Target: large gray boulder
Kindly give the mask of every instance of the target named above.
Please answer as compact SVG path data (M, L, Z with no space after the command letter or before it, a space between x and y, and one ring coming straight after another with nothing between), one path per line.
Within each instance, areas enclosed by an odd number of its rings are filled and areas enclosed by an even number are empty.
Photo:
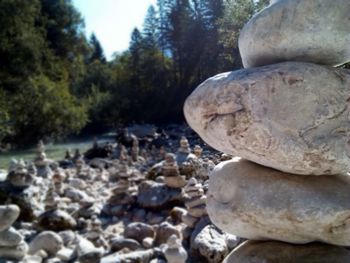
M216 166L210 178L207 200L207 210L212 222L224 231L244 238L258 240L271 239L300 244L316 241L320 241L336 245L350 246L350 177L345 175L341 176L334 175L330 176L311 176L288 174L247 161L236 158L234 160L223 162Z
M312 243L305 245L296 245L273 241L262 242L260 241L247 241L238 247L225 259L223 263L258 263L256 262L272 263L346 263L350 262L350 251L344 248L320 243Z
M310 62L327 65L338 65L350 61L350 28L347 22L350 20L350 2L347 0L335 0L331 1L317 0L275 0L266 8L252 18L241 31L239 39L239 47L244 67L248 68L272 64L284 61L301 61Z
M287 62L258 68L242 70L220 74L205 81L193 92L185 102L184 111L188 123L202 138L207 143L218 150L250 160L260 164L287 172L298 174L346 174L350 169L350 146L346 132L350 128L348 101L350 90L350 71L308 63L294 62Z

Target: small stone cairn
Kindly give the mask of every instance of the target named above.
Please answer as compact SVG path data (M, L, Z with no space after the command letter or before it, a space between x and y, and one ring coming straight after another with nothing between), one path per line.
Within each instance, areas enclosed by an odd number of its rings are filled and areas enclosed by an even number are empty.
M185 176L181 176L179 170L175 157L175 155L170 153L167 153L164 161L162 167L162 171L164 178L164 182L168 187L173 188L182 188L186 183L186 181Z
M110 214L114 216L118 216L122 215L125 211L127 207L133 203L134 199L130 190L130 176L131 174L126 164L122 164L120 167L119 174L119 178L117 183L112 189L112 196L109 198L107 207L104 209L105 213Z
M25 243L21 234L11 226L15 222L19 215L20 211L19 207L15 205L1 205L0 208L0 259L13 260L22 260L25 256L27 254L28 248L27 244Z
M138 161L140 149L139 148L139 142L137 137L135 136L133 139L131 151L131 157L133 162L137 162Z
M51 160L47 159L45 151L45 146L42 140L40 140L37 145L37 151L36 149L37 155L35 159L34 158L34 163L36 167L37 171L37 176L45 178L51 178L52 174L53 174L51 169L50 166Z
M206 143L226 154L243 157L222 162L216 166L210 177L207 204L208 214L213 223L228 233L252 240L273 240L269 242L247 242L233 251L224 262L259 262L289 262L293 258L300 259L292 262L344 262L341 255L319 261L320 254L328 254L318 246L305 255L306 246L302 244L319 241L338 246L350 246L350 175L350 143L348 135L350 128L349 115L350 71L336 66L350 61L350 27L343 27L343 21L350 19L350 2L346 0L325 1L315 0L273 0L270 5L252 18L241 31L239 46L245 69L218 75L205 81L187 98L184 109L187 121ZM194 181L190 181L185 190L187 194L196 189ZM272 261L271 252L276 252ZM192 207L198 205L194 199Z
M181 244L181 240L174 234L168 238L164 251L165 257L168 263L185 263L188 257L186 250L185 250Z
M9 171L8 175L6 180L10 183L10 185L16 188L20 188L21 189L26 188L31 186L35 178L36 174L36 169L34 165L32 163L28 165L21 159L22 160L16 161L17 160L12 160L10 164Z
M196 178L191 178L188 182L184 188L185 196L186 199L185 204L187 211L182 217L182 221L190 228L194 228L196 224L200 219L202 216L207 215L206 206L206 197L204 194L203 188L201 184L197 182Z

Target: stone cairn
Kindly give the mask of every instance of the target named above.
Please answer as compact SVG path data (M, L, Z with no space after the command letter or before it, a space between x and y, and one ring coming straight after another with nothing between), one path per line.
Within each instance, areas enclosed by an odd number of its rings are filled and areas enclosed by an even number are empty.
M350 27L343 22L350 20L350 4L348 0L323 1L319 0L273 0L270 5L252 18L244 27L239 38L239 47L245 69L218 75L205 81L187 99L184 108L186 118L191 127L211 146L227 154L243 157L223 162L216 166L210 178L207 205L208 213L213 223L228 233L252 240L273 240L269 242L248 242L234 250L225 262L250 262L254 254L254 262L290 262L289 258L298 258L297 262L340 262L337 256L323 260L321 254L327 254L322 246L312 246L310 254L305 254L306 246L292 246L317 241L340 246L350 246L350 177L350 147L348 135L350 128L349 114L350 70L331 67L350 61Z
M119 177L118 181L116 185L112 190L112 196L108 199L108 204L104 210L106 214L109 214L113 216L119 216L123 215L126 211L127 206L131 205L132 204L134 200L132 194L130 190L130 178L131 174L128 168L127 164L121 164L120 167L119 173Z
M133 162L137 162L139 157L139 151L140 153L139 146L139 142L137 137L134 137L133 139L131 151L131 157Z
M188 182L184 188L185 196L186 199L185 204L187 211L182 217L182 221L190 228L194 228L196 224L200 219L202 216L207 215L206 206L206 196L204 195L204 191L202 186L195 178L191 178Z
M46 158L45 147L44 142L40 140L38 144L37 145L37 151L36 149L37 155L35 159L34 158L34 163L36 167L37 171L37 176L45 178L50 178L52 175L52 171L49 165L50 164L50 160Z
M36 169L34 165L32 163L28 165L21 159L22 160L16 161L17 160L12 160L10 164L9 171L8 175L6 180L10 183L11 186L22 189L31 186L34 180L36 173Z
M185 176L181 176L179 170L175 157L175 155L170 153L167 153L164 161L162 167L162 171L164 178L164 182L168 187L175 188L179 188L183 187L186 183L186 181Z
M166 259L168 263L185 263L188 257L186 250L185 250L181 244L181 240L174 234L168 238L164 251L164 254Z
M12 227L12 224L15 222L19 215L20 211L19 207L15 205L1 205L0 208L0 259L11 260L22 260L27 253L28 247L24 241L22 236L17 230Z

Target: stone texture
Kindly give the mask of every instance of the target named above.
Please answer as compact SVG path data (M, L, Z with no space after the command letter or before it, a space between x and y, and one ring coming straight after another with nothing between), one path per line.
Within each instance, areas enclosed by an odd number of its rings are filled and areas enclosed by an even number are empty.
M0 247L11 247L16 246L21 242L23 241L23 237L21 235L17 230L12 227L10 227L10 228L1 232L0 233Z
M15 221L18 218L20 211L19 207L16 205L1 205L0 208L0 231L3 231L9 228Z
M180 231L174 226L171 224L167 222L162 222L157 228L156 232L156 236L154 244L157 246L159 246L166 243L170 236L174 235L178 238L180 239L181 237Z
M33 255L38 252L38 251L43 250L50 255L56 255L57 252L63 248L63 241L60 235L56 234L55 232L49 231L44 231L39 234L31 241L29 245L29 249L28 253L32 255Z
M18 245L14 247L8 248L10 247L0 247L0 259L15 260L22 260L25 256L27 254L28 248L27 244L23 241Z
M136 223L132 223L128 224L124 231L124 236L127 238L135 239L141 243L144 238L149 237L153 238L155 236L155 232L153 227L147 224L138 222Z
M222 261L228 253L228 248L226 242L226 237L224 233L223 233L214 226L210 224L204 227L198 234L191 237L191 249L195 251L195 252L199 258L205 259L205 262L216 263L221 263Z
M124 248L127 248L132 251L135 250L139 249L141 248L141 244L137 241L133 239L126 238L119 236L112 239L111 239L110 243L112 252L116 252Z
M137 201L140 206L144 208L149 208L158 209L169 208L182 203L182 193L180 188L171 188L162 183L158 183L151 181L145 181L140 183L138 192Z
M350 176L309 176L288 174L237 158L235 160L224 162L216 166L210 178L207 205L208 213L213 223L228 233L249 239L255 239L259 240L270 239L302 244L314 241L320 241L332 244L346 246L350 246Z
M173 235L168 238L166 246L164 250L164 254L166 259L168 263L185 263L188 257L186 250L182 247L181 240L175 235Z
M66 212L62 210L50 210L40 215L38 219L38 225L39 229L44 230L60 231L69 230L75 229L77 225L76 221L71 215Z
M305 245L296 245L273 241L262 242L260 241L247 241L238 247L225 259L223 263L255 263L259 262L270 263L317 263L346 263L350 262L350 251L344 248L320 243L312 243Z
M207 80L196 89L187 100L184 107L185 116L189 124L209 145L228 154L237 155L260 164L287 172L298 174L346 174L350 169L350 147L346 133L349 128L348 109L347 102L350 92L350 71L332 68L309 63L287 62L274 65L220 74Z
M272 64L284 61L302 61L328 65L338 65L350 61L350 28L344 21L350 21L350 2L346 0L323 1L317 0L281 0L275 1L271 5L252 18L241 31L239 39L239 47L243 62L246 68Z

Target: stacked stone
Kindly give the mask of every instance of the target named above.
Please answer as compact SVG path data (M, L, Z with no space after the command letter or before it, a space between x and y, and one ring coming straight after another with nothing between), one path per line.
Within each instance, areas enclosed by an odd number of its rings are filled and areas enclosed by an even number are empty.
M37 176L45 178L51 178L52 174L52 171L49 165L50 164L50 160L46 158L45 147L44 142L40 140L37 146L37 155L35 159L34 158L34 163L36 167L37 171Z
M325 1L317 0L274 0L269 6L253 17L241 31L239 46L245 69L221 74L207 80L197 88L187 100L184 107L186 118L192 128L211 146L225 153L243 157L248 160L235 159L218 164L210 177L207 207L211 220L225 231L248 239L281 241L297 244L320 241L334 245L350 246L350 178L347 174L350 170L350 147L348 135L350 129L349 114L350 70L330 67L350 61L350 28L344 22L350 20L350 2L346 0ZM250 243L240 246L225 262L249 262L253 255L262 262L289 262L286 258L306 254L302 246L292 248L293 254L281 253L277 261L268 260L264 251L284 249L285 243L271 242L271 246L267 244L254 243L254 249L249 249ZM304 259L314 262L319 262L313 254ZM334 257L330 262L343 262Z
M22 189L26 188L32 185L33 182L36 174L36 169L34 165L32 164L27 165L22 159L20 161L12 160L10 164L9 171L9 173L6 180L9 182L12 187Z
M134 200L134 199L130 190L130 172L127 165L123 164L120 168L119 173L119 178L117 184L112 190L112 196L109 198L107 207L104 209L105 213L114 216L118 216L122 215L125 211L127 206L132 204Z
M133 162L137 162L139 157L139 151L140 153L139 146L139 142L137 138L138 137L134 137L133 139L131 151L131 157Z
M165 257L168 263L185 263L188 257L186 250L182 247L181 241L175 234L170 236L165 247L164 252Z
M45 210L50 210L57 209L58 207L58 196L56 192L55 191L55 187L53 183L52 182L49 186L48 191L47 189L46 195L44 200L45 206Z
M180 175L179 169L174 154L168 153L163 163L162 168L162 173L164 177L164 182L168 187L175 188L181 188L186 184L186 180L185 177Z
M186 186L184 187L185 195L186 198L185 205L187 209L187 213L185 213L182 217L182 221L190 228L194 228L196 224L200 219L202 216L207 215L206 206L206 196L204 195L204 191L202 186L195 178L191 178L188 182Z
M22 236L17 230L12 227L12 225L18 217L20 212L19 207L15 205L2 205L0 208L0 259L11 260L22 260L27 253L28 247L24 241Z

